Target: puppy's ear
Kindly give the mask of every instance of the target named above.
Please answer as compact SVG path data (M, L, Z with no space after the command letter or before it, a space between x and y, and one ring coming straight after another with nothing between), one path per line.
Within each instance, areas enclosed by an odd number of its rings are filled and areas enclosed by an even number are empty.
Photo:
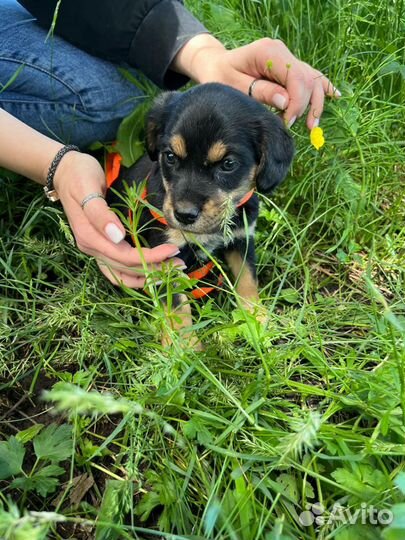
M256 185L259 192L265 194L269 193L284 180L294 156L294 146L292 138L285 127L281 119L272 113L269 113L263 116L262 127L261 156L256 177Z
M153 105L147 116L146 125L146 145L149 156L152 161L157 161L158 157L160 140L163 133L171 110L174 103L180 94L180 92L165 92L157 97L153 104Z

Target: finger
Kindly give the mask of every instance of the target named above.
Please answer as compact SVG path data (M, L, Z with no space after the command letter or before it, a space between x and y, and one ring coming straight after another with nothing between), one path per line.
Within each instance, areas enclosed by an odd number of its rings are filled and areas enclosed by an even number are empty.
M152 248L142 248L142 252L145 262L150 263L161 263L166 261L170 259L170 262L174 256L181 252L179 249L171 244L163 244ZM172 261L176 261L176 265L184 266L185 262L177 258ZM174 248L177 251L173 252Z
M119 285L124 284L129 287L134 288L140 288L145 286L146 280L151 275L135 275L131 273L126 269L123 271L110 265L108 261L101 260L97 260L98 267L103 274L109 281L115 285ZM153 268L149 268L147 273L162 270L162 268L157 267ZM182 263L181 269L185 269L186 267L182 261L178 261ZM160 283L160 280L154 279L155 283ZM144 269L137 269L140 270Z
M325 95L323 87L321 80L318 80L314 86L311 98L311 103L309 111L307 118L307 126L310 130L315 127L319 126L319 120L322 114L324 106Z
M92 255L102 254L109 258L126 266L139 265L143 260L147 263L159 263L176 255L179 251L178 247L170 244L165 244L152 248L145 248L141 250L132 247L128 242L124 242L125 230L119 219L109 208L106 202L101 198L90 200L84 209L84 215L94 228L96 234L84 241L88 248L92 250ZM82 227L76 223L78 232L85 229L83 222ZM104 237L107 236L108 240Z
M290 127L294 124L295 120L303 115L310 101L312 92L312 84L307 75L302 70L298 69L295 73L291 73L291 76L288 80L287 88L290 98L289 104L285 112L284 117L287 126Z
M105 200L101 198L94 198L85 204L83 211L89 221L97 231L106 237L112 242L116 244L120 243L125 237L125 229L117 216L108 206Z
M140 288L144 287L146 279L142 277L131 276L117 270L113 270L101 262L97 261L99 268L102 273L109 281L115 285L121 285L123 284L131 288Z
M254 63L256 70L265 78L277 81L284 86L284 82L291 67L300 62L280 39L263 38L244 47L246 53L250 48L249 55Z
M342 94L341 93L333 84L330 80L321 73L319 72L321 77L323 89L325 94L329 97L336 98L340 98Z
M127 241L122 240L118 245L108 240L91 225L81 208L78 206L69 213L69 221L75 237L78 248L83 252L89 255L96 256L105 256L119 264L130 267L141 264L143 260L147 263L159 263L178 254L179 250L177 246L170 244L164 244L151 248L138 249L131 246Z
M286 109L288 105L289 101L289 97L288 93L285 88L275 83L265 80L255 80L251 93L253 98L263 103L274 107L282 111Z
M105 265L111 269L111 270L139 277L143 277L147 274L159 271L167 271L172 268L183 270L187 268L185 264L181 259L175 258L170 259L166 262L159 264L152 264L133 266L130 267L122 265L113 260L112 260L105 256L94 255L99 263Z

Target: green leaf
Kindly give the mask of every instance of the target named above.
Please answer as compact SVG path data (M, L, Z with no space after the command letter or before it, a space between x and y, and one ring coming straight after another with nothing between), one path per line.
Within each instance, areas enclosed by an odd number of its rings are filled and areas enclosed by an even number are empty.
M21 431L16 435L16 439L22 443L24 444L30 441L43 429L44 425L45 424L34 424L34 425L30 427L25 430Z
M357 206L361 201L361 187L352 177L347 170L342 170L337 173L336 180L336 193L341 197L351 206Z
M59 426L55 424L51 424L37 436L33 439L34 450L38 459L47 459L51 461L59 462L68 459L72 454L72 447L73 443L72 438L72 427L66 424Z
M331 473L332 477L344 488L350 493L355 492L357 496L363 500L367 500L379 493L390 487L385 475L381 471L370 465L364 464L359 464L355 471L350 471L341 467Z
M381 68L379 73L383 76L391 74L400 74L403 79L405 79L405 64L402 64L397 61L393 61L386 64Z
M145 152L144 140L145 136L144 126L146 113L150 106L150 100L145 100L142 104L137 106L133 112L121 122L118 130L116 148L122 157L122 162L125 167L129 167L138 161Z
M65 470L57 465L52 464L43 468L35 474L34 478L35 480L35 491L40 495L45 496L49 493L54 492L60 481L57 477L63 474Z
M148 491L142 498L138 504L135 510L135 515L139 516L140 520L144 522L148 519L153 510L162 505L161 501L160 494L154 491Z
M163 384L158 390L154 396L154 398L157 402L162 403L165 405L174 405L183 406L185 398L185 394L184 390L177 388L168 388Z
M25 449L22 443L12 436L6 441L0 441L0 480L3 480L22 472L22 465L25 454Z
M203 419L202 419L197 416L193 416L192 418L183 425L183 431L185 436L189 439L195 439L201 444L206 444L212 442L213 438Z
M149 491L144 495L135 508L135 515L139 516L141 521L146 521L154 509L160 506L166 507L163 509L174 508L175 504L179 504L178 495L176 491L176 486L171 476L151 470L146 473L147 482L151 487Z
M278 476L276 480L278 484L282 485L281 493L285 493L290 499L297 503L298 501L298 490L297 483L295 477L287 473L283 473Z
M49 493L53 493L56 489L60 482L57 477L64 473L64 469L56 465L49 465L36 472L32 477L21 477L17 478L12 482L11 487L21 489L27 491L34 491L45 498Z
M297 303L301 300L301 296L297 290L292 288L286 288L281 291L280 296L281 299L289 303L293 304Z
M90 384L92 380L94 377L94 369L89 369L85 370L79 370L74 374L72 382L76 385L86 389Z

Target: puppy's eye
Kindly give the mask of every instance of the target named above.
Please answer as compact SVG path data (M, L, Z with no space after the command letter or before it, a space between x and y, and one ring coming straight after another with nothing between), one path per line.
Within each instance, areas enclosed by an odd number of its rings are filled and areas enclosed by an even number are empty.
M170 151L168 151L164 153L165 160L168 165L173 165L176 161L176 157L174 153Z
M227 158L223 160L220 166L221 171L230 172L236 169L237 165L238 165L237 161L231 158Z

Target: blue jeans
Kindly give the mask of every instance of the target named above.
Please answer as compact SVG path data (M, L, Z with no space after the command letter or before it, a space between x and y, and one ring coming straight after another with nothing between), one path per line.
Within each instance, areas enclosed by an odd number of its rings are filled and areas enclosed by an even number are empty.
M118 66L90 55L56 36L47 36L47 32L38 25L30 14L14 0L0 0L0 107L30 126L54 139L84 147L95 141L110 141L114 139L121 120L133 110L143 99L142 92L119 73ZM132 70L132 76L137 74Z

